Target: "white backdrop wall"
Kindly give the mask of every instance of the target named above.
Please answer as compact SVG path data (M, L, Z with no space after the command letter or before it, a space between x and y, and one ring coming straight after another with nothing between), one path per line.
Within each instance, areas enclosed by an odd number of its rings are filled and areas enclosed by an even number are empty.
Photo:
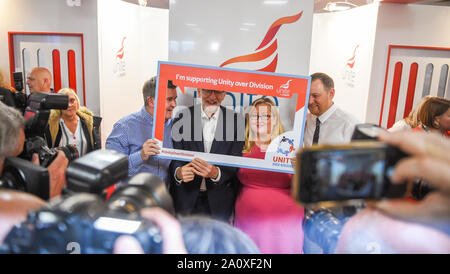
M142 87L144 82L157 74L157 61L168 61L168 16L169 10L143 7L118 0L98 0L99 63L100 67L100 96L101 100L100 111L102 118L102 144L104 144L112 129L114 123L127 114L138 111L144 104L142 93Z
M99 103L100 99L98 91L99 90L98 53L97 16L97 0L81 1L81 6L72 6L67 5L67 1L57 0L0 0L0 69L9 83L9 69L8 32L41 32L64 33L82 33L84 36L85 78L86 90L86 103L88 108L98 115L100 112Z
M369 92L369 84L372 66L372 60L378 11L378 4L371 4L346 11L330 13L322 13L314 15L311 51L311 56L310 73L323 72L327 74L333 78L336 92L334 101L339 107L352 114L360 121L364 121L366 116L367 100Z
M381 107L385 78L389 45L422 46L427 47L435 47L450 48L450 7L442 6L418 5L408 5L388 3L381 3L379 8L373 57L372 72L370 83L370 93L368 99L366 122L379 123Z
M301 75L308 75L311 46L312 23L314 0L298 1L294 0L282 1L272 4L277 1L249 0L192 0L188 1L170 1L170 20L169 61L176 62L212 66L219 66L231 58L256 53L273 46L276 39L276 51L267 58L257 61L236 63L224 66L226 68L232 68L254 70L262 69L271 63L278 53L278 61L275 72L279 73ZM290 129L293 122L295 110L295 100L292 98L286 101L280 100L281 118L286 129ZM282 18L298 15L303 11L301 17L293 22L281 26L273 39L266 45L258 49L273 23ZM241 101L240 96L236 96L236 104L244 107L257 98L245 96ZM186 96L182 99L180 95L179 105L192 105L192 97ZM229 107L232 103L231 97L226 96L223 104Z

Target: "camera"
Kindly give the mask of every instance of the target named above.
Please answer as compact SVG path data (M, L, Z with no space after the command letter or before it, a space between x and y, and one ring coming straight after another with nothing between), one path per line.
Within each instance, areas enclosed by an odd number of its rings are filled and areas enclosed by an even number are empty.
M26 94L20 91L13 92L5 88L1 87L0 88L0 101L9 106L13 107L17 109L23 114L25 111L26 106L27 102L27 98Z
M25 158L31 158L32 153L37 153L40 161L40 165L47 168L56 157L59 150L63 151L65 155L69 162L71 162L79 157L78 151L75 145L68 145L60 147L53 148L49 148L45 140L42 137L36 136L28 139L25 143L25 148L26 154Z
M334 251L340 236L343 226L348 218L338 218L330 209L324 208L320 208L313 210L308 210L303 221L303 227L305 235L308 239L318 245L322 249L324 254L332 254Z
M354 129L367 137L359 137L353 142L347 145L329 145L313 146L303 149L297 156L297 163L296 178L293 189L293 195L300 203L313 207L319 206L328 207L357 204L364 200L379 200L385 198L395 198L404 197L408 192L408 184L392 184L389 179L396 163L407 155L397 148L384 143L373 141L373 133L381 130L370 125L359 125Z
M24 87L24 83L23 74L22 72L14 72L13 75L14 84L14 88L18 91L23 91Z
M49 199L49 174L47 169L23 159L15 157L7 157L5 160L1 179L0 180L0 188L13 189L29 193L37 196L45 200Z
M24 116L26 120L25 129L25 134L28 139L35 136L43 136L48 125L48 121L50 114L50 109L67 109L68 105L68 96L63 94L39 93L40 92L31 94L28 100L28 105L25 111Z
M69 193L84 192L101 195L106 188L128 177L128 156L112 150L96 150L70 163L66 170L66 178L67 184L62 193ZM1 180L0 181L0 188L14 189L33 194L45 200L49 200L49 174L47 169L20 158L14 157L7 157L5 161Z
M153 254L162 253L162 237L156 225L151 222L140 217L138 212L145 207L160 207L173 213L173 204L162 179L149 173L141 173L133 177L128 183L117 190L106 203L96 195L86 193L71 195L67 197L51 201L48 206L29 213L26 221L12 229L0 248L0 253L51 254L60 254L69 253L74 245L78 246L80 254L99 254L112 253L115 241L121 235L132 235L139 241L145 252Z
M68 105L68 96L61 94L35 93L30 96L28 104L24 114L26 120L24 132L25 131L26 140L23 151L19 157L26 159L31 160L33 153L37 153L39 157L41 165L45 167L49 166L56 156L58 150L62 150L70 162L80 156L75 145L70 145L50 149L43 137L47 127L51 109L67 109Z

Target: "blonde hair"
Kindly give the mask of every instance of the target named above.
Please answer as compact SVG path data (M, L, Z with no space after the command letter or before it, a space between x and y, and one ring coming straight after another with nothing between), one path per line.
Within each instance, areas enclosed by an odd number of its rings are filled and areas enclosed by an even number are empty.
M70 88L63 88L58 91L58 94L63 94L67 95L71 94L75 96L77 102L78 108L76 109L79 109L81 107L79 98L74 90ZM56 110L60 112L59 114L61 114L61 110Z
M251 107L249 112L257 106L262 104L270 106L271 112L272 117L275 116L275 122L272 126L272 132L271 136L270 141L274 140L277 136L281 135L284 131L280 118L280 116L276 105L271 99L267 98L259 98L252 103ZM254 141L256 137L252 131L250 130L249 113L246 114L245 143L243 149L243 153L250 153L255 143Z
M0 70L0 87L5 88L11 91L16 91L14 87L10 86L5 80L4 75L1 69Z

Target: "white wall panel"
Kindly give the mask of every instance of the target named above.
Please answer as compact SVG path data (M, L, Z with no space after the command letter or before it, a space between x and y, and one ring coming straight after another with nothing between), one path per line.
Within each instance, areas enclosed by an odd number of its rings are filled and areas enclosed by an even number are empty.
M118 0L98 0L98 6L99 46L101 114L103 118L102 125L102 139L103 145L110 133L114 123L127 114L138 111L144 104L142 96L142 87L144 82L157 74L157 61L168 61L168 10L143 7ZM119 58L118 53L123 48L123 57Z

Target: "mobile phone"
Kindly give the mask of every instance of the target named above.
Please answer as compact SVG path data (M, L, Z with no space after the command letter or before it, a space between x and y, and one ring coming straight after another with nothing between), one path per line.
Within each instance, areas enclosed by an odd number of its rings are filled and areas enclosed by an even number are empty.
M304 149L297 154L297 160L296 175L294 179L293 195L296 200L305 205L317 205L323 207L330 207L345 204L351 204L356 201L367 200L379 200L385 198L395 198L404 197L408 190L407 184L392 184L389 178L396 163L407 155L397 148L384 143L373 141L360 141L344 145L328 145L314 146Z

